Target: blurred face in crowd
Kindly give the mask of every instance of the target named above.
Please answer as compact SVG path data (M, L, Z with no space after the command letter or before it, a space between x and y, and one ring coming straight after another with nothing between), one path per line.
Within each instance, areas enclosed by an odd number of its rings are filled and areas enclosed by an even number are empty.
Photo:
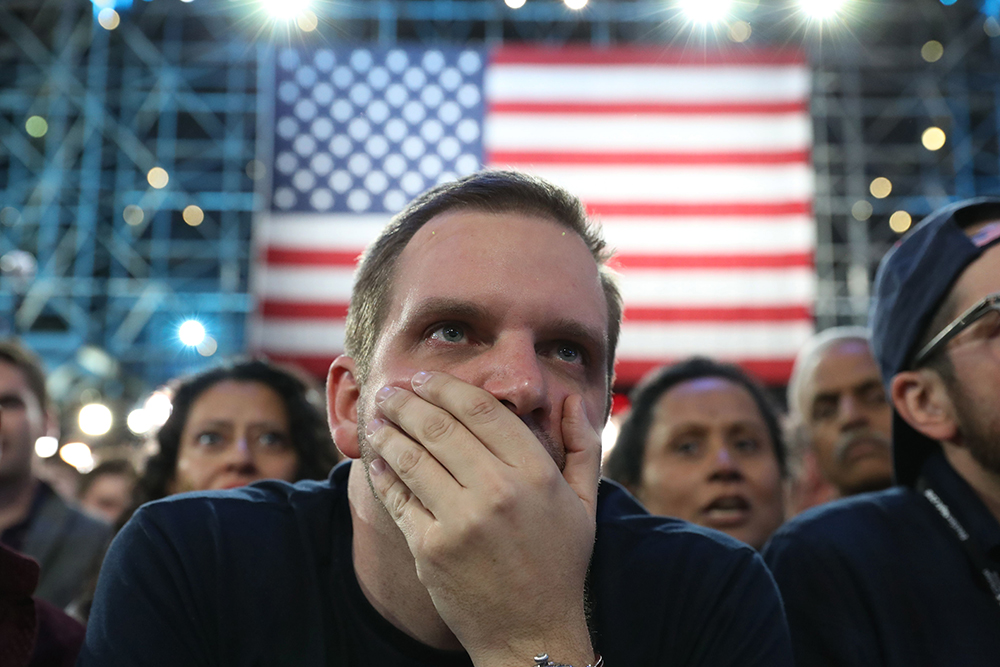
M291 442L288 415L282 398L267 385L259 382L226 380L209 387L192 404L182 433L175 474L170 486L170 493L189 491L233 488L263 479L294 481L300 460Z
M774 447L765 421L750 392L738 384L724 378L706 377L677 384L661 396L654 408L645 449L640 486L635 493L652 514L673 516L722 531L759 549L784 519L782 478Z
M130 505L134 484L134 477L126 474L109 473L101 475L94 480L79 499L80 506L86 511L112 524L116 522L121 514Z
M21 369L12 364L0 361L0 483L22 481L30 477L32 456L35 440L46 434L47 420L45 411L38 398L31 390Z
M804 386L803 419L808 439L815 452L821 474L844 496L888 487L892 483L891 438L891 407L887 401L878 368L867 341L848 339L837 343L826 350L810 376L806 378Z

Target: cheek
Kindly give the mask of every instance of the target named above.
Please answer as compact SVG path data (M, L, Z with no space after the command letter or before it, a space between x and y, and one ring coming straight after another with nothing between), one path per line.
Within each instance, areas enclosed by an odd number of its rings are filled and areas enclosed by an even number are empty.
M664 456L645 461L643 468L642 479L639 495L651 513L668 515L686 519L693 517L698 505L699 489L704 476L699 473L696 466L680 463Z

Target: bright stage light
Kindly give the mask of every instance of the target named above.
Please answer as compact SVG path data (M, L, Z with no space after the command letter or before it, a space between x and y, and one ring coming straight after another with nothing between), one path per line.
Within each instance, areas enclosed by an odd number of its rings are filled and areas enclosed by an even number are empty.
M195 320L188 320L181 324L178 330L178 336L183 344L190 347L195 347L202 343L206 336L206 331L203 325L199 322Z
M579 10L583 8L588 4L588 0L564 0L564 4L570 9L575 10Z
M106 434L111 428L113 421L113 416L111 410L105 405L98 403L92 403L83 406L79 411L78 421L80 428L85 434L97 436Z
M516 9L523 7L526 1L527 0L505 0L505 3L509 8Z
M689 19L695 23L704 24L716 23L725 19L729 14L732 8L733 0L679 0L678 5Z
M49 458L56 454L58 447L58 439L52 436L42 436L37 439L35 443L35 451L38 456L42 458Z
M807 14L810 18L822 20L831 18L838 14L838 13L849 0L799 0L799 4L803 12Z
M93 469L94 465L94 460L91 449L87 444L80 442L70 442L62 446L59 451L60 457L67 463L75 467L80 473L85 474Z
M311 4L311 0L260 0L261 7L273 18L278 20L291 21L295 20L309 9Z

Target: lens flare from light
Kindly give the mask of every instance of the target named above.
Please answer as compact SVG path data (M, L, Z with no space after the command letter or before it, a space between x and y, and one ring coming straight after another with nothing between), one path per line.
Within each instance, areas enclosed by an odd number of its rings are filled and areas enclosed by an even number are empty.
M808 16L813 19L822 20L832 18L838 14L841 10L847 4L848 0L799 0L799 5L802 11Z
M277 20L292 22L311 8L311 0L260 0L260 4L267 14Z
M153 428L158 428L164 424L171 414L172 408L172 401L170 395L160 389L152 393L144 403L143 408L146 413Z
M133 434L138 435L144 435L152 429L153 425L149 413L143 408L136 408L129 413L126 420L126 425Z
M195 347L202 343L206 336L206 331L203 325L196 320L188 320L181 324L178 330L178 336L183 344L190 347Z
M728 16L732 8L733 0L679 0L678 6L692 22L700 24L708 24L720 22Z

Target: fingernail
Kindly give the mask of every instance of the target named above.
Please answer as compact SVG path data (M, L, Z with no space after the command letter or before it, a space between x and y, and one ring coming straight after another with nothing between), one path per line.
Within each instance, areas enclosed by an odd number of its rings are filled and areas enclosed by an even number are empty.
M373 476L377 476L381 474L385 471L386 464L384 460L380 458L374 458L369 467L370 474Z
M387 385L381 388L376 394L375 399L376 403L381 403L384 401L397 391L395 387Z
M373 436L383 425L384 421L375 417L366 424L366 435L369 437Z
M415 389L425 384L430 378L430 373L421 371L417 373L412 377L411 382L412 385Z

